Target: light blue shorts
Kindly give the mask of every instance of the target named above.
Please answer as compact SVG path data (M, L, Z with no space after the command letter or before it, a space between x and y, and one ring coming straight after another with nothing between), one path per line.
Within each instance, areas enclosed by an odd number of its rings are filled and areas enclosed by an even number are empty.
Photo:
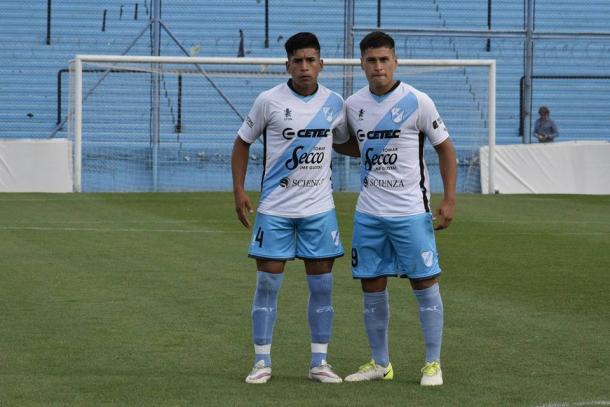
M344 251L340 238L335 209L326 212L302 218L289 218L258 213L257 214L248 253L250 257L262 259L281 260L291 260L296 257L307 260L317 260L330 259L342 256Z
M368 279L386 276L395 276L406 277L414 281L429 279L440 275L441 271L439 266L431 213L426 213L408 216L392 217L382 217L356 212L354 219L352 246L352 277L359 279Z

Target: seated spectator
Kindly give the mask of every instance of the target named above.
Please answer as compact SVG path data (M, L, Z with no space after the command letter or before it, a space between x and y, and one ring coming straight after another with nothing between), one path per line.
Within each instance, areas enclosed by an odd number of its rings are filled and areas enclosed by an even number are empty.
M550 117L550 112L547 106L541 106L538 111L540 116L535 123L534 131L535 135L540 143L552 142L555 138L559 136L558 128L554 122Z

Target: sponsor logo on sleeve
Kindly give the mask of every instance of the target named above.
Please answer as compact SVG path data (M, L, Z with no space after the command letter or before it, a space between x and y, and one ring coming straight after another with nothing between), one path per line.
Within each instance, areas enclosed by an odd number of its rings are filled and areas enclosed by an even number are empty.
M432 122L432 126L435 130L439 128L443 123L443 122L441 118L442 117L438 117L437 119Z
M253 128L254 127L254 123L252 119L248 116L247 116L245 121L247 125L249 128Z

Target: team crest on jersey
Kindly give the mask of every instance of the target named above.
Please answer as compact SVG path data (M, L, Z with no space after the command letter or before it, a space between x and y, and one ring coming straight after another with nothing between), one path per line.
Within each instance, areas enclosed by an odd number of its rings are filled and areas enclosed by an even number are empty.
M284 111L284 120L292 120L292 113L291 109L287 108Z
M358 120L361 121L364 119L364 113L365 113L364 109L360 109L358 113Z
M332 122L334 117L334 112L332 107L328 106L324 106L322 110L326 119L328 122Z
M393 107L391 110L392 121L395 123L401 123L404 119L404 117L405 113L403 109L399 107Z

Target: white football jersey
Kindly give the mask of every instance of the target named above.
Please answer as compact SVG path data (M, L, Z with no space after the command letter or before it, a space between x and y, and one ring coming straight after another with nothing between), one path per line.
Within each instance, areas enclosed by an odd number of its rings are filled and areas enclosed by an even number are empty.
M416 214L430 211L430 193L428 173L424 158L424 143L426 138L434 145L438 145L450 136L429 96L405 83L399 83L396 87L386 95L377 96L370 92L368 86L360 90L346 100L347 121L350 133L357 137L361 155L361 187L356 210L365 213L380 216L400 216Z
M341 96L320 84L313 95L306 97L301 96L292 91L286 82L262 93L257 97L251 110L238 132L239 137L246 142L251 144L262 134L264 145L264 165L258 211L265 214L295 218L308 216L334 209L331 181L331 167L333 132L337 127L345 127L343 100Z

